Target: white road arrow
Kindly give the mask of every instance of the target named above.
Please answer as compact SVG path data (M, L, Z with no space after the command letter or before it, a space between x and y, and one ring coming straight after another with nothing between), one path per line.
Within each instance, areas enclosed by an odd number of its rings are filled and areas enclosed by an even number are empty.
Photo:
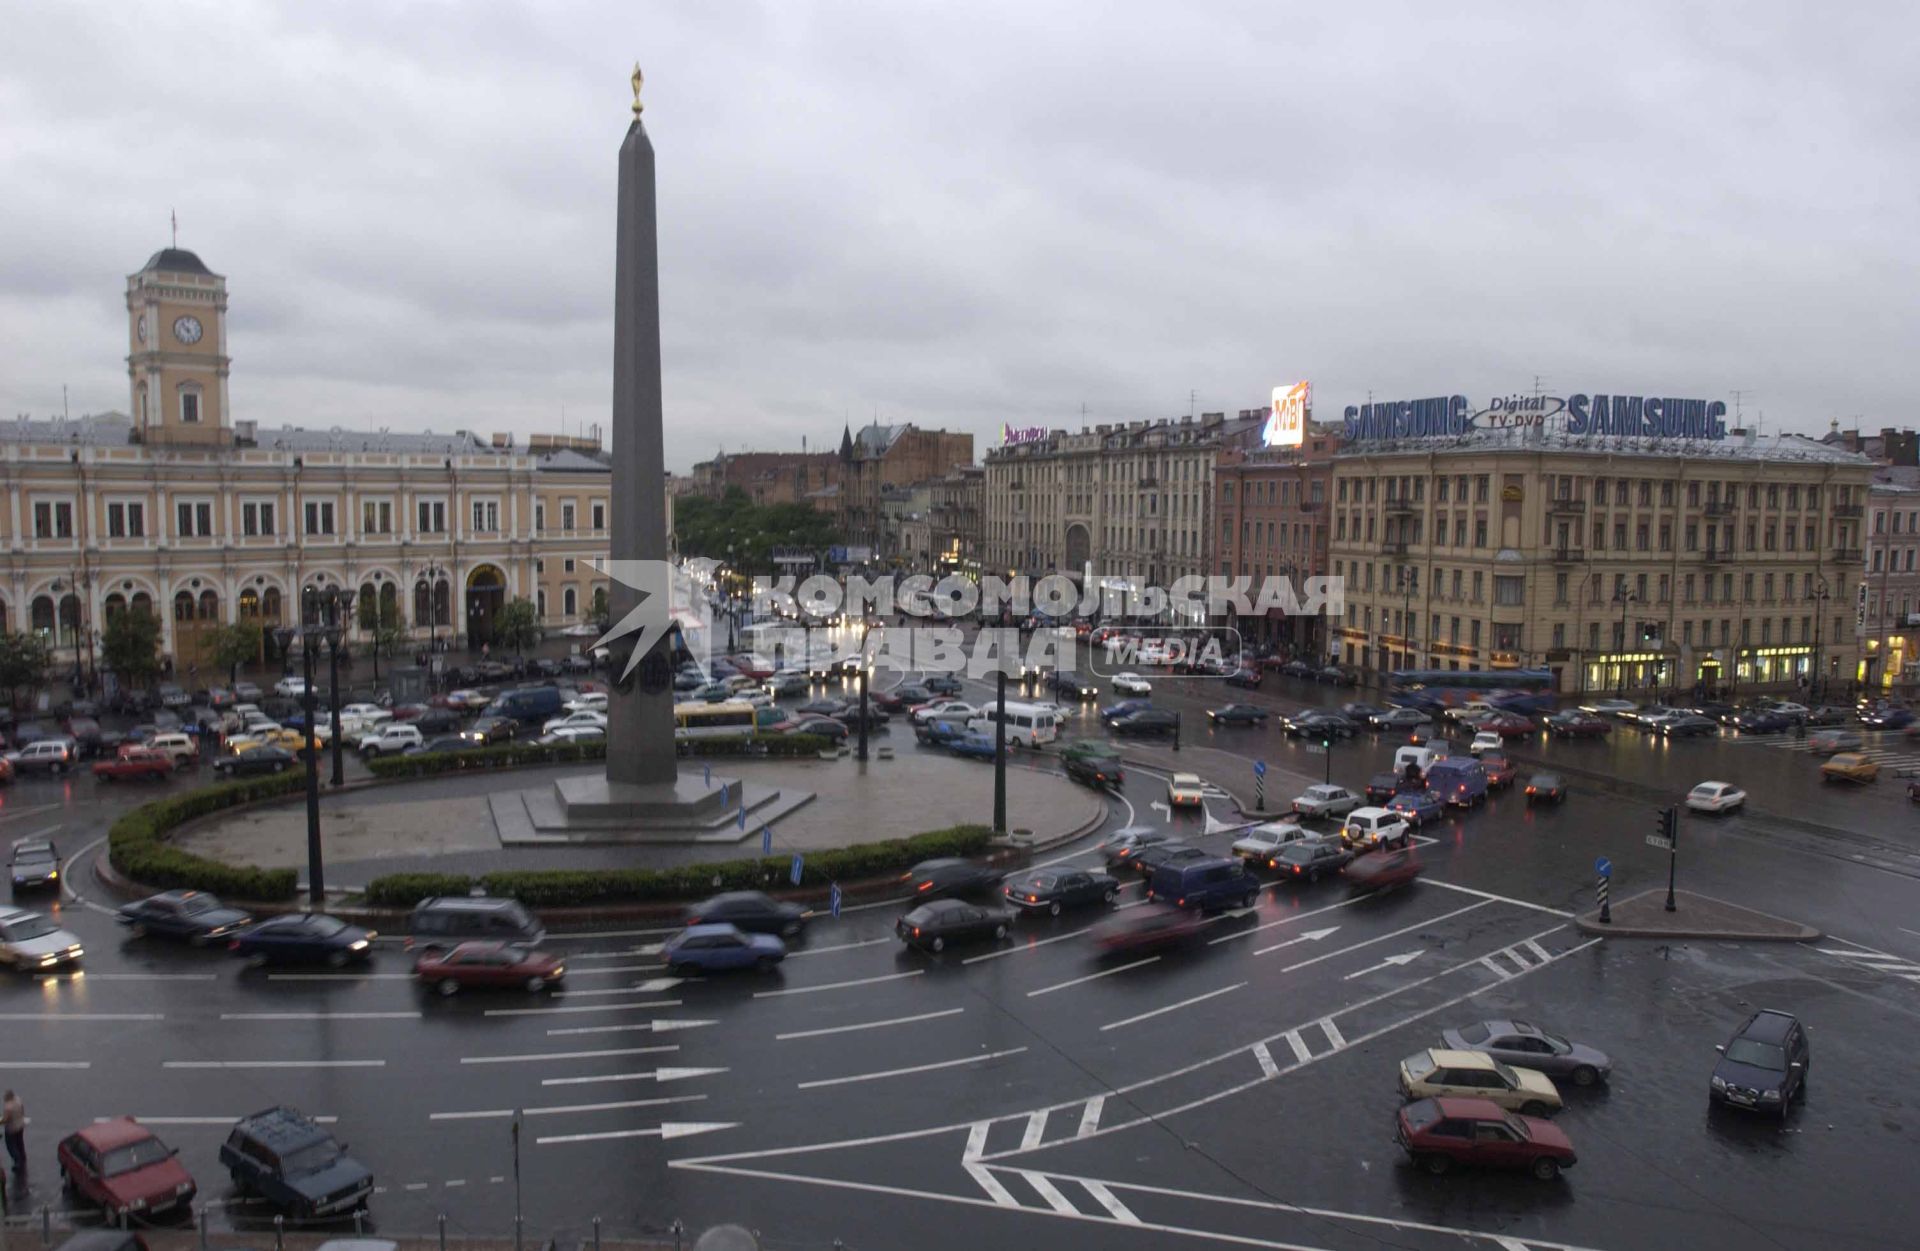
M1388 957L1380 963L1346 975L1342 980L1351 980L1372 972L1395 966L1405 965L1420 957L1424 952L1416 949L1416 951Z
M709 1026L718 1024L718 1020L702 1019L655 1019L651 1022L652 1032L667 1032Z
M630 1073L605 1074L577 1077L543 1079L542 1086L559 1086L601 1084L611 1082L652 1079L663 1083L671 1081L725 1073L731 1070L724 1067L662 1067L655 1070Z
M1335 926L1306 932L1292 939L1269 948L1266 950L1276 950L1288 947L1304 942L1310 942L1321 941L1335 933L1341 927Z
M635 984L633 990L642 993L652 993L668 990L681 985L684 979L668 977L648 979Z
M1161 801L1154 801L1149 804L1151 809L1162 815L1163 819L1170 821L1171 817L1171 809L1168 803Z
M737 1127L739 1123L679 1123L667 1122L657 1127L631 1130L609 1131L541 1137L535 1139L536 1145L575 1143L654 1136L667 1140Z

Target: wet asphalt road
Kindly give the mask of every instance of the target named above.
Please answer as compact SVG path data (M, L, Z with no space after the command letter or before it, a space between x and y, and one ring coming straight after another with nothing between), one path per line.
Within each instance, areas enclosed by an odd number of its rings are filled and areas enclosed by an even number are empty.
M1915 1152L1909 1038L1920 1012L1920 888L1899 858L1914 816L1887 794L1824 792L1791 752L1729 743L1644 744L1628 732L1593 748L1625 769L1682 757L1755 792L1753 814L1685 823L1681 885L1823 926L1831 937L1804 947L1591 942L1562 913L1589 904L1594 855L1614 859L1616 895L1664 882L1666 857L1641 843L1651 811L1578 784L1564 808L1530 811L1511 794L1425 830L1426 879L1387 896L1354 898L1340 882L1272 887L1251 914L1216 917L1202 944L1149 961L1098 959L1082 933L1094 915L1022 919L1012 940L930 956L903 952L885 904L819 922L777 974L673 983L658 966L660 934L634 930L557 938L571 968L563 995L437 998L411 985L405 953L382 943L369 970L299 976L244 973L223 956L124 939L109 918L74 900L59 911L89 946L86 974L0 987L0 1075L27 1098L33 1173L14 1203L61 1205L51 1165L56 1135L91 1118L129 1112L156 1123L198 1178L214 1224L254 1229L266 1211L232 1198L213 1156L234 1116L282 1101L327 1118L377 1174L376 1227L425 1233L445 1211L453 1229L504 1234L513 1214L512 1110L522 1108L521 1203L536 1236L585 1237L595 1214L609 1236L741 1219L779 1247L1163 1246L1211 1236L1309 1248L1911 1246L1920 1202L1904 1183ZM1434 1179L1407 1170L1390 1138L1395 1064L1451 1024L1506 1014L1532 1019L1613 1053L1615 1081L1559 1114L1582 1159L1560 1184L1477 1173ZM1713 1045L1760 1005L1798 1011L1814 1030L1810 1096L1784 1126L1706 1110ZM69 855L99 836L114 809L145 794L26 780L4 795L0 834L51 832ZM1270 730L1199 731L1184 741L1180 764L1246 794L1245 761L1268 759L1271 783L1318 777L1325 762ZM1137 766L1110 823L1160 824L1154 770ZM1391 743L1337 747L1334 780L1356 786L1386 761ZM1832 820L1882 847L1871 858L1770 814ZM1199 681L1163 683L1156 702L1197 711L1228 696ZM1257 702L1339 702L1348 692L1280 690L1272 678ZM1232 839L1185 814L1170 821L1207 847ZM1042 858L1087 864L1095 837ZM1231 804L1212 801L1209 820L1231 821Z

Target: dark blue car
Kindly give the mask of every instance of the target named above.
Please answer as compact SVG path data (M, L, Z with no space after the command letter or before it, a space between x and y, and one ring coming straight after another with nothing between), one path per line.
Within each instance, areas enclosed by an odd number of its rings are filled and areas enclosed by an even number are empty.
M1420 827L1445 815L1445 804L1438 795L1429 790L1399 792L1386 806L1416 827Z
M730 923L693 924L667 941L663 950L663 958L669 973L692 970L716 972L744 969L768 970L785 958L786 948L782 940L772 934L746 933Z
M1140 698L1122 701L1101 709L1100 714L1102 720L1110 724L1134 713L1152 708L1151 699Z
M1914 722L1915 716L1912 710L1902 707L1891 707L1870 711L1859 717L1863 726L1878 729L1896 729L1906 727Z
M974 734L970 733L947 740L946 746L956 754L972 758L991 760L997 755L995 739L985 734Z
M230 950L254 965L281 963L321 963L338 968L352 961L368 961L375 933L323 914L289 914L269 918L237 934L230 943Z

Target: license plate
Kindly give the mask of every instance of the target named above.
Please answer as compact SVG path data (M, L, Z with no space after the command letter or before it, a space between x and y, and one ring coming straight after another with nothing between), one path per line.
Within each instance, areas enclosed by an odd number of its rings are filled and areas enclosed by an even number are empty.
M1755 1101L1753 1097L1743 1094L1730 1092L1727 1097L1729 1102L1746 1106L1752 1106Z

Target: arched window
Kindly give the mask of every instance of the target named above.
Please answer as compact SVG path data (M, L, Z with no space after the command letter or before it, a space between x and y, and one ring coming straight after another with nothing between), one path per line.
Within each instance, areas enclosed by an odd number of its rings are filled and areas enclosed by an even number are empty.
M62 597L59 607L60 624L59 631L59 640L62 645L77 645L80 627L81 605L77 596L70 593Z
M380 604L379 590L371 581L362 583L356 597L356 609L358 625L362 630L371 630L377 627Z
M173 617L176 623L190 622L194 615L194 599L190 591L182 590L176 593L173 602Z
M381 584L379 595L380 604L379 619L383 624L400 625L400 616L398 606L398 589L396 584L389 582Z
M103 613L105 621L110 622L127 610L127 603L124 596L117 592L108 595L103 604Z
M279 621L282 614L282 598L280 590L276 587L266 587L263 592L261 598L261 616L268 621Z
M202 592L199 598L198 611L199 618L204 621L217 621L220 615L219 598L215 591L209 589Z
M451 586L449 581L443 579L436 583L434 590L434 620L437 625L445 626L451 624Z
M424 579L417 581L414 590L414 601L413 618L416 625L429 623L432 619L431 594L430 584Z
M31 627L34 633L44 635L51 635L55 627L55 604L50 596L42 595L34 598L30 610Z
M568 618L574 617L577 613L577 588L567 585L563 590L563 615Z
M258 592L250 587L242 589L238 598L238 608L241 621L248 621L258 618L260 610L260 601Z
M136 398L137 420L144 426L148 420L148 386L143 381L137 389Z
M150 595L141 590L133 595L130 605L130 610L135 613L142 614L150 617L154 615L153 601Z

